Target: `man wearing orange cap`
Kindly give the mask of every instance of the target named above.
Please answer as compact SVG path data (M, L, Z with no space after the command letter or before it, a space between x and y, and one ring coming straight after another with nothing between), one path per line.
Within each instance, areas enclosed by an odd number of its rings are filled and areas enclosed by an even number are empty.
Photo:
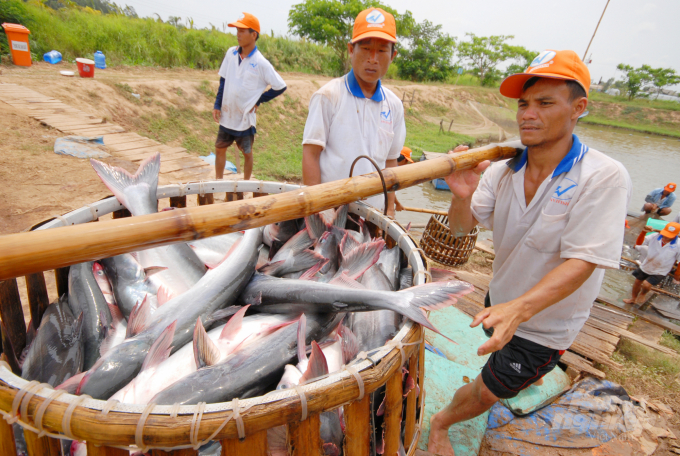
M214 106L213 115L214 121L220 124L215 146L216 179L222 179L226 160L226 149L235 142L238 148L244 154L244 180L250 180L253 165L252 148L256 132L256 112L259 105L270 100L286 91L286 84L270 63L258 50L256 45L260 32L259 20L251 14L244 13L239 20L227 25L237 28L238 46L228 49L219 71L220 84ZM272 87L265 91L268 86Z
M547 50L538 55L525 72L509 76L501 83L500 92L506 97L518 99L517 121L525 151L513 159L492 164L484 161L473 170L455 172L446 178L453 195L449 212L450 228L455 236L467 235L477 223L492 231L495 254L492 278L483 311L476 315L471 326L482 325L490 339L478 348L478 355L490 355L481 373L475 380L456 391L452 402L431 418L428 451L443 455L454 454L447 432L451 425L480 415L500 399L514 397L553 369L566 349L571 345L587 319L592 305L599 292L606 268L618 268L624 233L624 222L632 185L627 172L620 163L582 143L573 131L579 118L586 112L590 77L587 67L573 51Z
M309 104L309 111L303 136L303 181L307 186L347 178L352 164L358 156L365 155L371 157L380 168L395 167L404 143L406 130L402 103L393 92L381 84L381 79L386 73L396 54L396 24L393 15L379 8L370 8L359 13L354 23L353 36L348 46L352 69L349 73L326 84L313 95ZM363 159L356 162L353 175L359 175L375 171L370 161ZM380 209L384 207L384 196L370 197L367 202ZM394 193L389 192L387 214L394 215Z
M680 224L670 221L659 234L653 234L646 236L643 243L634 247L641 252L646 251L646 256L643 262L632 274L636 278L632 290L632 298L623 300L624 303L640 305L645 303L647 293L655 286L662 282L665 277L672 269L676 262L680 261L680 245L677 241L677 237L680 232ZM675 273L674 279L677 284L680 279L680 266Z
M674 193L676 189L676 183L669 183L664 187L655 189L646 196L645 200L646 202L642 209L646 213L655 213L661 216L664 216L670 214L672 205L676 198Z

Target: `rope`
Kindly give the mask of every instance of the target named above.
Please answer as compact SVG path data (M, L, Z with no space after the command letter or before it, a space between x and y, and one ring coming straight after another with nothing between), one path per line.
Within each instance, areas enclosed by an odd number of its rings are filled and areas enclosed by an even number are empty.
M430 282L434 281L433 280L432 276L430 272L426 270L420 270L416 272L415 276L417 276L419 274L424 274L430 277L429 278ZM427 282L427 279L426 280Z
M298 394L301 400L301 417L300 422L304 421L307 417L307 401L306 396L304 391L300 385L296 385L294 388L295 390Z
M143 430L145 422L148 416L156 405L155 403L149 403L145 408L137 424L135 435L135 443L142 453L146 453L148 451L148 447L144 444L143 439Z
M64 217L65 216L60 215L53 216L62 222L63 226L68 226L72 224Z
M180 407L180 404L178 403L174 403L171 409L170 416L172 418L176 418L178 415Z
M178 197L179 196L181 197L186 195L185 190L186 192L186 184L184 184L180 183L179 185L178 183L179 193Z
M115 399L109 399L104 405L101 411L102 415L107 415L116 405L120 403L121 402Z
M239 399L235 397L232 401L233 412L232 415L236 422L237 430L239 439L242 440L245 438L244 424L239 409L238 403Z
M80 396L76 396L76 399L69 405L64 414L62 421L62 430L64 434L68 439L73 440L79 440L73 436L71 429L71 420L73 412L78 405L86 399L91 399L90 395L85 395Z
M408 260L410 260L411 254L418 251L422 252L422 253L426 258L427 256L427 254L421 248L415 247L417 248L412 249L408 256ZM422 261L422 258L421 259Z
M351 374L353 375L357 382L359 389L359 395L357 399L359 401L363 399L365 392L364 383L362 378L357 370L352 366L345 366L345 370L346 370Z
M19 420L19 416L18 418L17 415L21 401L26 393L40 385L40 382L33 380L24 386L16 395L13 401L11 414L9 420L7 420L10 425L13 424Z
M199 195L200 197L204 197L205 196L205 192L204 183L202 179L200 182L199 180Z
M401 358L401 365L403 366L406 361L406 357L404 347L412 346L413 345L417 345L421 343L421 339L417 341L408 343L404 343L401 341L390 340L385 346L388 347L396 348L400 350Z
M43 418L44 414L51 402L67 392L64 390L54 390L43 402L39 407L36 412L34 420L36 427L39 431L38 438L40 438L47 434L43 426Z
M97 209L91 204L87 204L87 207L90 209L91 215L93 221L98 219Z
M197 409L193 416L190 429L190 442L193 448L196 450L201 446L201 442L198 441L198 434L203 414L205 409L206 403L204 402L199 402L197 405Z
M51 385L45 383L41 383L39 388L32 388L30 392L25 395L21 402L19 418L23 417L25 421L28 421L28 406L31 400L39 390L43 387L50 389L52 389Z

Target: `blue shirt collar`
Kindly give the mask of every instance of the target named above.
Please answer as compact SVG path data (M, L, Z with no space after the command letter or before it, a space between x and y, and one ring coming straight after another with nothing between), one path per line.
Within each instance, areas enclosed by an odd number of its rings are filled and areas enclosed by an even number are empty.
M256 45L249 55L246 57L252 57L258 49ZM233 53L233 55L235 55L239 54L240 47L237 47Z
M678 237L676 236L673 240L667 244L674 245L677 243ZM657 238L659 242L662 242L663 236L659 233Z
M354 96L358 98L366 98L360 86L352 69L346 76L345 81L346 86L349 92ZM370 99L377 102L382 102L384 99L384 95L381 86L381 82L382 81L378 80L375 92Z
M572 137L573 142L572 147L553 172L551 179L561 174L569 172L585 155L589 149L585 144L582 144L577 136L573 134ZM508 161L507 164L515 173L520 170L526 165L528 158L528 148L525 148L520 157Z

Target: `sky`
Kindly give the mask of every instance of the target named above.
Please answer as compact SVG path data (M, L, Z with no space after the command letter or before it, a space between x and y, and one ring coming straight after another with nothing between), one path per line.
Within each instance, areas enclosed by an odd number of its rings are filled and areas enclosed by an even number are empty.
M409 9L418 22L426 19L442 26L443 31L462 40L468 31L480 36L501 35L514 35L510 43L536 51L547 49L572 49L582 58L607 0L419 0L382 0L400 13ZM618 78L621 73L615 69L620 62L638 67L644 63L654 67L671 67L680 72L680 0L611 0L588 54L592 54L591 77L596 83L600 79ZM192 17L197 28L209 27L211 23L220 28L226 23L236 20L244 9L259 18L263 34L288 35L287 19L290 8L301 0L249 0L240 4L234 1L206 0L122 0L117 3L133 6L141 17L158 13L165 21L170 16L180 16L186 24L186 17Z

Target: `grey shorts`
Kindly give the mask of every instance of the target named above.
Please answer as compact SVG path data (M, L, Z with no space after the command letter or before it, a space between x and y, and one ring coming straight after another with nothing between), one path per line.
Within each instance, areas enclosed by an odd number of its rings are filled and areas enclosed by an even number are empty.
M220 125L216 141L215 142L215 147L220 149L223 148L227 148L236 142L237 146L243 153L248 154L252 153L252 145L254 142L254 135L239 136L235 136L227 132L225 128Z

